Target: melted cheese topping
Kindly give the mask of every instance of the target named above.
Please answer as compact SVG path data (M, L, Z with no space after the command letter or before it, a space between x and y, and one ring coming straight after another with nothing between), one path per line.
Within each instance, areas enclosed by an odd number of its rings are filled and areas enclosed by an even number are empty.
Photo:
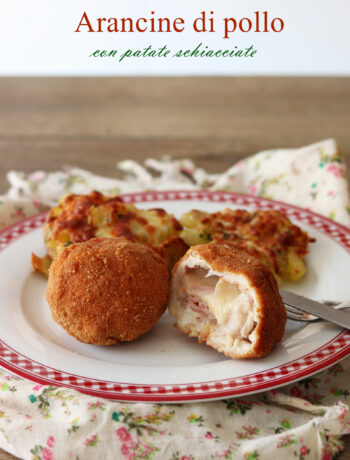
M133 204L125 203L117 196L107 197L96 191L85 195L69 195L63 198L57 207L51 209L47 217L45 227L45 242L50 256L54 258L69 244L86 241L94 237L123 237L129 240L157 247L170 238L178 236L182 228L174 216L161 209L137 209Z
M212 241L228 243L236 248L257 258L266 264L275 274L278 280L283 279L295 282L302 278L307 271L302 258L307 254L307 244L314 240L308 236L306 232L291 222L283 213L273 210L264 210L248 211L241 209L227 209L215 213L210 213L203 211L193 210L182 215L180 222L184 228L180 236L191 246Z

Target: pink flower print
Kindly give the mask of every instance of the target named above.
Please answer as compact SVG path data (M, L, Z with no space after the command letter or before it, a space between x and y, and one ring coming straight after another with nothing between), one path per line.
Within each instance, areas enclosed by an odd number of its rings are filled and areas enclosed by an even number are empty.
M124 457L128 460L132 460L134 459L134 455L127 444L123 444L121 450L122 453Z
M236 435L238 439L253 439L255 435L259 434L259 430L257 427L253 427L249 425L250 426L242 426L243 432L239 432L235 431Z
M339 418L340 420L344 420L344 419L348 412L346 408L343 406L342 405L339 409L339 415L340 413Z
M303 457L304 456L308 455L309 451L308 447L305 445L303 445L300 449L300 453Z
M211 432L207 432L205 435L205 438L208 439L213 439L213 434Z
M147 444L143 444L144 452L143 454L147 457L148 456L152 453L152 451L149 445Z
M327 166L327 172L331 173L334 177L339 178L343 177L344 175L343 169L338 165L334 164L331 164Z
M32 200L31 200L33 205L36 209L40 209L41 205L40 202L34 199Z
M183 456L182 455L181 460L191 460L191 458L187 456Z
M329 190L331 191L328 191L327 195L332 197L333 195L334 197L334 193L335 194L333 190Z
M325 453L323 453L322 456L321 460L332 460L333 456L331 453L327 452Z
M96 447L99 443L100 445L100 441L97 435L97 433L86 438L85 442L84 440L84 445L88 446L89 447Z
M49 436L47 440L47 446L51 448L54 447L54 443L55 439L53 436Z
M42 385L37 385L33 387L33 391L38 391L44 386Z
M248 427L244 426L241 427L245 430L247 430L245 431L249 434L255 434L257 430L257 428L249 426Z
M278 448L282 448L290 446L293 444L297 444L297 440L295 438L295 434L287 434L279 438L279 441L276 446Z
M31 179L35 182L39 182L43 181L43 180L45 176L43 172L38 172L40 171L36 172L31 175Z
M88 410L94 410L100 408L103 410L104 405L101 401L97 401L95 402L89 402L88 405Z
M245 163L245 160L241 160L239 161L235 164L235 168L238 168L236 169L243 167Z
M130 434L126 429L127 428L123 427L116 430L116 433L119 438L122 442L127 442L132 441L132 438Z
M252 195L256 195L258 191L258 189L257 185L253 184L249 184L248 187L249 193Z
M300 174L299 170L296 167L294 163L292 163L290 167L291 167L291 171L293 175L295 175Z
M51 450L47 448L44 448L42 452L42 454L43 460L53 460L53 454Z
M24 208L18 207L20 206L17 206L15 212L13 214L14 217L16 217L20 218L25 216L23 209Z
M295 397L302 398L304 397L303 393L297 386L293 386L290 390L290 395Z
M182 167L181 169L181 173L182 172L188 175L192 175L194 172L194 170L190 168L186 167Z

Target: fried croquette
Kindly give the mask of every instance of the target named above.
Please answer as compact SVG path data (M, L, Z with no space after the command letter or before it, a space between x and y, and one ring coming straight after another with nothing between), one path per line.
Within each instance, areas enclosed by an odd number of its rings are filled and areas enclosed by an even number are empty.
M74 244L64 249L53 262L50 268L46 296L51 309L53 319L71 335L82 342L99 345L111 345L136 339L152 328L164 312L169 298L170 290L169 276L164 259L147 246L120 238L94 238L85 242Z
M286 311L279 293L277 282L271 270L261 261L229 245L221 243L210 243L192 247L173 269L172 286L172 295L169 306L169 311L176 319L175 327L191 337L198 337L199 342L203 342L220 352L231 358L257 358L267 355L283 337L286 321Z

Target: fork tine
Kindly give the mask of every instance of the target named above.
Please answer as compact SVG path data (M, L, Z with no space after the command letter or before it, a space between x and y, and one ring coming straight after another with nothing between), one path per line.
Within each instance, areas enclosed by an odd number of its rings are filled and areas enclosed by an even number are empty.
M303 315L303 312L300 310L292 306L285 304L284 303L286 310L299 315Z
M300 317L302 317L306 314L302 311L297 309L296 308L285 304L285 307L287 311L287 313L289 313L295 316Z
M304 312L293 307L288 305L285 305L285 306L287 313L287 318L294 321L305 322L313 322L320 321L320 318L317 317Z

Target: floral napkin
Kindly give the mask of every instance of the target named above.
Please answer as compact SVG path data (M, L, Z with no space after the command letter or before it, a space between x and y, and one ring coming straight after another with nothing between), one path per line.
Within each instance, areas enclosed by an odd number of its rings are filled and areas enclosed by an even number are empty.
M20 379L0 369L0 447L23 459L47 460L90 459L166 459L170 460L225 459L318 459L329 460L341 449L340 436L350 432L350 412L347 404L350 392L350 358L317 375L279 389L247 397L208 402L184 404L169 404L119 403L84 395L70 389L40 385ZM8 177L11 187L7 195L0 197L0 228L54 205L60 197L68 192L85 193L95 189L107 194L146 190L185 189L206 188L247 193L301 205L350 227L349 196L346 179L346 169L336 143L330 139L300 149L267 151L256 154L240 162L221 175L213 175L195 167L191 160L173 161L169 160L159 161L148 159L144 168L131 160L122 162L117 167L126 174L123 180L104 178L76 168L68 168L52 173L39 171L27 176L19 172L9 172ZM151 174L152 169L158 173L156 177Z

